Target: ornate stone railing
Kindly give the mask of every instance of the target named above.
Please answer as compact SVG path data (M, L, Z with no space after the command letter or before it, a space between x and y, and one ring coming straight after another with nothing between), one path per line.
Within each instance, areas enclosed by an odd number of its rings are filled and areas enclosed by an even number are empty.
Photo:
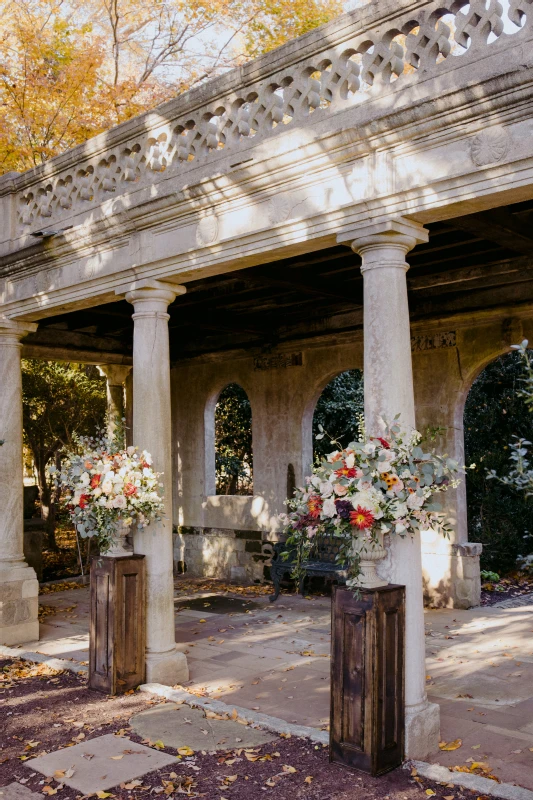
M15 236L64 219L75 217L113 197L186 172L225 153L242 151L265 138L296 126L308 125L328 114L365 101L391 89L393 82L424 78L458 65L465 54L483 58L498 41L528 35L524 29L533 29L533 0L509 0L506 10L498 0L433 0L422 2L399 0L387 10L384 0L375 3L279 49L274 54L194 90L144 116L123 125L15 179L16 202Z

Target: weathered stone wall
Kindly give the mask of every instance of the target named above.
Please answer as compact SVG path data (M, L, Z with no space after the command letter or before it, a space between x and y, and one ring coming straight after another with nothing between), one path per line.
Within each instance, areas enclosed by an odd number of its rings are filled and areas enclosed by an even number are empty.
M237 530L180 526L174 529L173 541L174 563L175 574L186 572L190 577L208 577L243 583L262 583L267 576L272 552L272 539L266 538L262 531Z

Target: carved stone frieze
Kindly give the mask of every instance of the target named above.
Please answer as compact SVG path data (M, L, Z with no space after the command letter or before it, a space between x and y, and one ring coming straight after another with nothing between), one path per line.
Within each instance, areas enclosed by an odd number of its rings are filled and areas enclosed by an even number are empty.
M533 0L511 0L507 11L499 0L475 0L451 4L447 12L439 0L427 0L420 9L412 8L387 16L385 24L379 16L349 37L325 34L323 48L311 54L302 46L303 57L295 59L289 44L285 46L289 57L274 74L260 69L258 78L250 83L221 93L219 84L211 95L209 82L203 89L203 101L199 104L195 93L183 95L173 108L168 106L165 123L158 114L151 123L144 117L138 127L133 125L129 140L111 146L95 157L88 147L74 166L54 172L54 158L48 164L51 177L42 180L37 172L33 184L16 195L18 234L26 233L46 220L54 222L77 215L109 199L155 183L203 164L225 150L237 151L269 136L277 135L289 126L307 126L313 120L368 100L393 83L397 86L449 67L450 57L459 67L463 53L484 60L502 37L522 36L516 43L518 49L528 29L533 28ZM502 129L482 131L471 143L472 159L477 166L498 162L507 152ZM282 47L277 58L283 62ZM282 207L274 213L277 221ZM206 243L210 237L199 234Z
M212 212L201 219L198 224L196 231L196 240L199 247L213 245L217 241L219 233L219 225L217 216Z
M301 352L297 353L289 354L275 354L266 356L258 356L254 358L254 370L261 371L276 369L283 369L303 365L303 356Z
M509 151L510 145L510 138L506 130L502 127L498 126L481 131L472 138L470 144L470 152L473 163L479 167L494 163L498 163L506 156Z
M420 334L411 337L411 348L412 352L419 352L437 349L455 347L456 345L456 331L448 331L446 332L439 332L432 334Z

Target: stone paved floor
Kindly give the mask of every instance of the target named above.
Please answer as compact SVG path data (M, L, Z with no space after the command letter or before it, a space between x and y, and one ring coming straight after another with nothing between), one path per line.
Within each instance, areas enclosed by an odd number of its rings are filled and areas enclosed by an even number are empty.
M284 595L272 606L266 597L252 598L239 597L221 608L206 591L189 598L180 595L176 601L176 639L187 653L191 672L190 690L306 725L325 728L329 713L330 599L323 597L308 599ZM515 603L513 607L488 607L469 610L433 610L426 612L427 684L429 697L441 706L441 733L445 742L461 738L462 746L456 751L436 753L433 760L448 766L467 765L475 761L488 762L497 776L533 790L533 600L529 605ZM41 603L58 610L42 621L40 642L24 646L60 657L87 660L88 589L82 589L42 596Z

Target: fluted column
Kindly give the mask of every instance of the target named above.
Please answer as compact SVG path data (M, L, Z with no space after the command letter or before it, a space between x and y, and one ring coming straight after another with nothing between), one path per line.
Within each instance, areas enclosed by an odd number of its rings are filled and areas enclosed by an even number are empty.
M364 286L364 378L365 422L367 434L381 435L384 420L390 422L400 413L400 424L407 429L415 427L415 412L406 272L409 266L405 260L406 254L418 243L427 241L428 233L421 225L403 220L394 220L356 230L350 236L352 249L361 255ZM405 673L406 757L422 759L438 748L440 726L439 707L428 702L425 687L425 648L423 606L423 591L420 535L410 537L391 536L387 559L381 564L380 575L390 582L406 586L406 668Z
M21 339L38 326L28 323L21 324L0 315L0 441L4 441L0 446L0 644L11 645L37 640L39 636L38 615L38 583L35 571L25 563L23 549L23 427L22 404Z
M133 444L151 453L155 470L162 473L165 502L164 518L134 533L134 551L145 556L147 572L146 622L147 629L146 681L172 685L188 680L186 656L176 648L173 593L171 431L169 342L167 308L177 295L186 291L181 287L154 282L150 288L136 288L126 294L126 299L134 306L133 377Z
M127 366L112 364L103 364L98 367L100 374L106 377L107 397L107 432L110 439L114 436L117 429L122 427L122 421L125 417L125 406L124 397L125 389L124 384L132 368L131 366Z

